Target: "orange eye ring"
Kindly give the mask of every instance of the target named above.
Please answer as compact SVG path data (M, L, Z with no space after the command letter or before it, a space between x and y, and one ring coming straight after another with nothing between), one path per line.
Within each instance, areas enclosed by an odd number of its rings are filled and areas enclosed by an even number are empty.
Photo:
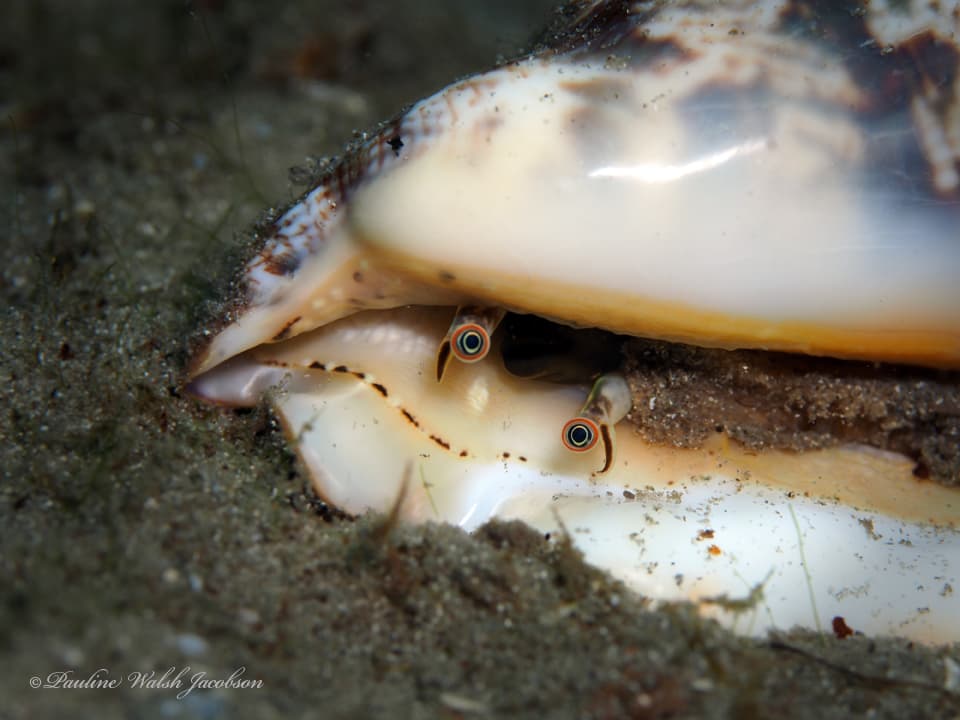
M572 452L586 452L595 447L601 436L599 426L592 420L585 417L577 417L568 421L564 426L562 432L562 440L565 447Z
M488 354L490 346L489 334L482 326L472 323L468 323L459 327L452 333L450 343L452 351L461 362L468 363L478 362Z

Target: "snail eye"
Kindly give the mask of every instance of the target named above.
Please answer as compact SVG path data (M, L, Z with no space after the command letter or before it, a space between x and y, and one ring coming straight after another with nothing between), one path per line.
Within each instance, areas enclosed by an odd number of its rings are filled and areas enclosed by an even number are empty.
M453 332L451 339L451 346L454 353L460 361L468 363L479 361L487 355L490 345L489 335L483 327L473 323L462 325Z
M588 418L578 417L567 422L562 431L562 439L565 447L569 450L575 452L585 452L593 448L598 442L600 434L597 424Z

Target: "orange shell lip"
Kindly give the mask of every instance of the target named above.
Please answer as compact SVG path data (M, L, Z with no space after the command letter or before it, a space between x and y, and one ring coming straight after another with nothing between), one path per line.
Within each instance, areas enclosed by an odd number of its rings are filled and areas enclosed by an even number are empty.
M807 320L766 318L758 315L734 314L649 296L645 297L597 287L586 287L541 279L534 283L523 274L498 273L494 291L490 290L489 276L476 268L460 265L447 268L456 278L448 287L491 307L503 307L511 311L534 314L575 327L596 327L616 333L699 346L729 349L757 349L862 361L907 364L949 370L960 370L960 314L937 322L926 321L921 317L884 317L879 309L873 326L833 325ZM381 255L384 264L397 273L429 283L434 280L434 271L414 257L385 249Z

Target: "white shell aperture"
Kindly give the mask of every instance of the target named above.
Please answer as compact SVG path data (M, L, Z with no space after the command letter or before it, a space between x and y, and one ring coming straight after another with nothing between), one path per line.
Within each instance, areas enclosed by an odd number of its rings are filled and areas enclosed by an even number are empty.
M405 476L409 482L400 512L408 521L446 521L472 530L493 516L521 519L548 533L566 532L588 560L613 572L635 589L655 599L691 599L735 629L756 633L800 625L825 627L839 614L855 629L874 634L898 634L925 641L960 640L953 599L945 589L957 585L960 562L960 498L954 490L912 479L912 463L900 456L856 446L806 453L748 453L719 439L698 450L650 446L626 431L619 434L617 460L606 474L595 478L596 454L567 453L558 441L560 420L578 411L585 389L513 378L493 354L473 365L453 365L440 386L434 376L435 341L453 317L449 308L413 308L358 314L285 343L257 348L203 377L194 391L243 404L254 401L265 384L277 385L270 398L322 496L348 512L388 511L400 496ZM743 598L763 583L763 598L738 615L709 600ZM236 374L249 379L247 386L234 384Z

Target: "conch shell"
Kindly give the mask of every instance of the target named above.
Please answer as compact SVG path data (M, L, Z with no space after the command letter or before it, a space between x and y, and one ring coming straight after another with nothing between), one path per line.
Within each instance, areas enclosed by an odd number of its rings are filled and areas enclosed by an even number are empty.
M320 494L350 512L387 509L401 496L400 479L411 469L403 516L475 526L493 515L522 518L551 533L562 526L590 558L654 597L692 597L745 629L825 624L832 612L864 632L905 634L923 640L960 640L951 595L960 558L960 502L956 490L915 480L910 459L879 449L845 445L813 452L747 451L718 436L698 449L657 448L622 430L615 450L612 427L638 402L614 369L589 368L577 381L558 383L512 376L505 370L497 327L507 312L534 314L559 324L718 348L752 348L950 369L960 365L960 5L875 1L851 9L813 0L642 2L571 2L537 52L446 87L360 140L324 173L315 187L259 231L260 248L245 267L237 292L199 346L190 369L194 394L224 405L254 404L267 391ZM722 599L740 592L753 598L748 619ZM606 453L600 463L593 449L599 436Z

